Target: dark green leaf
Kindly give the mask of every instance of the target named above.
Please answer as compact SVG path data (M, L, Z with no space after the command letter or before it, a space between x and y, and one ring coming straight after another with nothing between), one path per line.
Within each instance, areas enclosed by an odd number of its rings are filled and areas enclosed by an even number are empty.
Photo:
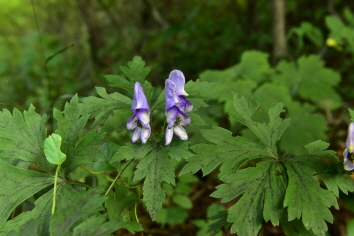
M317 235L321 235L327 230L327 226L325 220L332 223L333 217L328 208L334 206L338 209L337 201L335 195L329 191L321 188L318 182L313 176L313 172L308 168L299 164L294 160L290 160L285 163L289 180L284 202L284 207L288 207L288 220L291 221L297 218L298 220L302 216L302 221L306 229L311 230Z
M125 146L120 147L117 152L112 158L111 163L118 161L126 160L127 161L133 159L138 159L142 158L146 155L153 149L153 145L149 142L145 144L138 143L134 144L129 143Z
M92 214L98 211L103 209L101 204L107 199L99 195L104 191L104 187L91 187L88 191L78 192L72 189L72 187L65 184L59 188L58 192L57 203L57 207L56 211L51 220L50 229L54 236L60 236L65 235L70 231L72 226L80 219L89 217Z
M93 216L86 220L78 226L74 228L73 236L86 236L90 235L101 236L109 236L114 232L119 229L119 225L115 222L109 222L105 223L105 215L99 215L97 216Z
M54 177L46 174L33 171L29 170L22 169L12 166L4 161L0 160L0 226L2 226L16 206L21 203L34 194L48 186L52 185L54 181Z
M101 124L107 120L114 110L118 110L131 107L132 101L131 99L117 92L112 93L107 95L106 89L101 87L96 87L97 94L103 98L101 98L90 96L91 97L82 98L82 104L80 104L80 108L81 114L90 116L90 118L95 117L95 121L92 126L97 126Z
M46 117L45 115L41 116L35 112L35 108L31 105L28 110L23 112L23 114L18 110L14 108L12 116L8 110L4 109L0 114L0 156L8 158L18 158L25 161L33 162L40 168L47 171L55 171L55 166L47 162L43 149L45 139L47 135L46 132L45 121Z
M143 189L144 198L143 199L146 205L152 220L156 220L156 213L162 208L162 204L165 200L165 193L161 186L162 182L164 182L175 185L175 180L174 167L168 158L168 156L158 148L156 148L144 159L138 164L137 169L134 174L134 180L140 180L145 178Z
M36 200L35 204L35 208L31 211L21 213L21 214L13 219L6 222L4 226L0 229L0 233L7 233L13 230L15 232L20 236L25 232L33 236L49 236L49 226L51 215L52 199L53 195L53 191L51 190Z
M189 162L182 170L180 175L187 173L194 173L201 169L204 175L208 174L223 163L222 168L221 166L222 171L221 175L233 173L239 168L241 164L249 160L260 158L269 158L269 152L259 145L239 136L233 138L231 132L219 127L213 127L213 130L201 130L203 137L215 144L197 144L191 148L197 155L187 160Z
M243 194L241 198L229 209L228 221L233 223L231 231L241 236L246 235L257 235L260 228L261 228L263 217L267 221L271 221L273 225L278 225L283 212L283 201L286 188L282 175L280 174L281 168L279 164L273 160L269 160L267 161L258 163L256 167L252 167L240 170L233 174L220 178L226 183L215 187L218 189L211 196L213 197L222 198L222 202L228 202Z

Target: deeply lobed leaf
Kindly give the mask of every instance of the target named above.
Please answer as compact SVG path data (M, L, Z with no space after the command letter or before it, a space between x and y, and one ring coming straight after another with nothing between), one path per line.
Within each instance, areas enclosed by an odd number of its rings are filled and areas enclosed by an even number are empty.
M18 109L14 109L12 115L8 110L4 109L0 114L0 157L15 158L35 163L41 169L51 172L55 170L55 166L47 162L43 151L44 141L47 135L45 125L46 115L41 116L35 112L35 108L31 105L28 110L21 113Z
M175 184L174 165L170 161L165 153L158 148L156 148L144 159L138 164L137 169L134 174L134 180L140 180L145 178L143 189L144 199L143 199L146 205L152 220L156 220L157 212L162 208L162 204L165 200L165 193L161 185L163 181L169 184Z

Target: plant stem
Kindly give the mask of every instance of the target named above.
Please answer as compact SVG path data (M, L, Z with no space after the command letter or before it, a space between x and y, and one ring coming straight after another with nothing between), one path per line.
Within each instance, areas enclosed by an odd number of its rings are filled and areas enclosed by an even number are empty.
M104 196L105 197L107 197L110 191L121 175L124 171L129 165L133 160L132 158L127 164L120 172L116 177L111 184L109 188Z
M61 165L58 165L56 170L54 184L53 202L52 207L52 216L55 212L56 204L56 198L57 182L58 176L60 169Z

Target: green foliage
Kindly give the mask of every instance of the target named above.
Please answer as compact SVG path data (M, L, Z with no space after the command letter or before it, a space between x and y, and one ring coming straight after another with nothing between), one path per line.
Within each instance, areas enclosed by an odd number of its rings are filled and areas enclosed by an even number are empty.
M53 114L54 118L58 121L58 127L55 132L61 136L63 141L62 145L61 150L66 154L67 158L62 167L65 171L66 174L69 174L81 165L87 164L92 162L97 161L101 154L97 149L105 135L104 133L100 133L93 130L89 131L80 141L77 141L77 138L87 122L89 115L80 116L81 106L79 106L78 98L79 97L75 96L71 99L70 103L66 103L65 108L63 113L56 109L55 109Z
M49 163L56 165L60 165L65 161L66 157L67 156L63 153L62 153L60 149L62 140L61 136L57 134L53 134L44 140L44 152Z
M323 39L323 35L320 29L319 29L309 22L303 21L299 27L295 27L291 28L287 35L289 39L294 33L298 38L297 42L298 46L298 50L301 50L304 46L305 37L306 38L310 40L310 41L318 47L322 46L324 40Z
M241 60L238 64L222 71L206 71L200 74L201 81L206 82L218 83L218 85L207 93L208 99L217 101L224 104L224 111L228 113L234 113L234 109L232 99L232 92L236 93L248 99L255 98L260 102L260 112L253 118L260 123L267 121L267 116L266 112L275 104L282 102L286 110L285 116L292 119L292 126L284 132L279 145L281 151L297 154L301 154L303 151L301 147L314 140L319 139L326 139L326 132L328 128L326 122L326 118L319 110L326 111L326 115L330 111L339 108L342 102L340 97L334 88L340 83L340 77L338 73L330 69L324 67L324 62L317 56L313 55L300 57L296 62L280 61L278 65L274 69L269 66L267 54L255 51L248 51L242 54ZM232 130L238 131L242 128L233 115L228 118L232 126ZM253 140L255 139L254 134L242 129L241 133ZM257 69L254 69L254 63L257 63Z
M39 191L53 184L53 177L49 175L29 170L21 169L13 166L7 163L0 159L0 177L1 181L0 188L0 192L2 193L0 197L0 225L3 225L15 207Z
M50 214L50 210L52 206L53 191L49 191L36 200L35 204L35 208L31 211L22 213L18 216L6 222L4 226L0 230L1 233L5 233L5 235L19 235L19 236L25 232L34 236L49 235Z
M163 189L161 185L163 181L170 184L175 184L175 178L174 170L173 166L168 157L163 151L158 149L154 149L148 156L139 163L135 172L134 176L134 180L140 180L145 178L143 189L144 197L144 201L146 205L152 220L156 220L156 213L162 208L162 204L165 200L165 194Z
M197 236L211 235L220 236L222 235L222 232L218 232L222 229L223 225L225 225L225 230L229 228L230 223L226 222L226 215L227 213L224 207L220 204L219 204L213 203L215 204L210 205L207 211L207 220L199 219L193 222L196 226L200 228L201 229L197 232ZM225 218L224 219L224 220L220 218L221 217Z
M47 171L54 171L55 166L47 162L44 153L44 141L46 137L46 128L44 123L46 118L46 115L41 116L35 112L35 108L31 105L28 110L21 113L18 109L14 109L12 115L6 108L0 114L0 149L1 151L0 156L4 158L11 158L12 160L16 158L26 161L34 163L40 168Z
M102 204L105 200L105 198L99 195L104 191L103 187L90 188L87 192L85 191L81 192L77 192L67 185L64 185L59 188L58 195L58 200L56 212L52 217L50 225L50 229L53 233L54 236L65 235L72 230L75 225L80 218L86 217L98 211L103 210ZM80 231L80 227L79 229L76 231Z
M275 226L279 225L287 214L288 221L301 218L306 230L311 230L316 235L322 235L328 229L325 221L332 222L333 218L328 208L332 206L338 207L336 197L339 187L343 192L354 191L354 182L342 174L343 167L333 168L335 164L342 165L342 161L338 159L333 151L324 150L329 146L325 142L317 141L305 146L307 153L293 157L291 154L285 158L278 155L276 144L284 131L290 124L290 119L280 119L279 114L283 111L281 103L269 109L269 123L259 123L252 119L253 113L258 110L258 103L253 99L248 101L244 98L239 98L235 94L234 103L236 113L231 116L235 119L244 124L252 131L263 145L259 145L244 138L231 137L231 132L214 126L214 130L202 130L202 136L214 144L197 144L191 148L197 156L187 159L188 163L180 173L194 173L200 169L206 174L211 172L221 164L220 171L220 179L225 183L216 187L217 189L211 196L222 199L222 202L228 202L242 195L238 201L228 210L227 221L233 223L231 231L240 235L257 235L262 225L262 220L269 221ZM314 173L322 177L327 189L321 188L318 180L313 177ZM256 159L255 167L248 161Z

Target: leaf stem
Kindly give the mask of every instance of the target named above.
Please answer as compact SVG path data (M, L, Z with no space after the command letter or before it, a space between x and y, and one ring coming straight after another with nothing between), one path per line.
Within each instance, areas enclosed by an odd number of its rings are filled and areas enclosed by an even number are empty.
M110 191L121 175L124 171L129 165L133 160L132 158L127 164L119 173L115 178L111 184L109 188L105 194L104 197L107 197Z
M106 172L97 172L93 171L82 165L80 167L84 169L90 173L97 175L100 174L106 174Z
M55 212L56 206L56 198L57 182L58 176L61 166L62 165L58 165L56 170L54 184L53 202L52 207L52 216Z

